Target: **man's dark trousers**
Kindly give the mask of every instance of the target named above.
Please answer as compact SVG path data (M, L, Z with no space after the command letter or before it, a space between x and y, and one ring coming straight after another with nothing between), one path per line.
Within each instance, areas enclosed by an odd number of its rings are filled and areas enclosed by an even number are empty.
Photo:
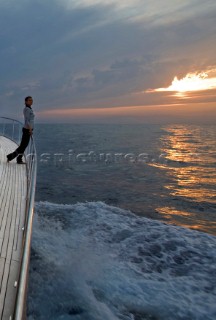
M22 139L19 147L12 153L7 155L8 160L10 161L17 157L17 162L21 162L22 161L22 157L24 153L26 148L27 148L30 138L30 136L29 129L23 128L22 130L23 134L22 135Z

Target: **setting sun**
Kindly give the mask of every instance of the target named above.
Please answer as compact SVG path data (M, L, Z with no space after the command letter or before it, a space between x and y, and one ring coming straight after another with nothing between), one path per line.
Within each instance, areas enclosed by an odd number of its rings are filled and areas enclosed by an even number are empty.
M174 78L171 85L169 87L165 88L150 89L145 92L155 92L168 91L185 92L194 91L207 90L216 88L216 77L209 77L209 72L200 72L201 73L188 73L184 78L180 79L176 76ZM210 72L214 72L216 70L211 70Z

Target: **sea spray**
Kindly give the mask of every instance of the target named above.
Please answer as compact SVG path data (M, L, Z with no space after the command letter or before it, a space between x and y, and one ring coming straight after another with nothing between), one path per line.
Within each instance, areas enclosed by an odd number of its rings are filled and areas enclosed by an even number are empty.
M216 238L207 234L170 225L153 220L136 216L130 212L101 202L81 203L73 205L62 205L45 202L38 202L36 206L29 282L28 319L85 319L92 320L167 319L215 319L216 315L215 299L216 295Z

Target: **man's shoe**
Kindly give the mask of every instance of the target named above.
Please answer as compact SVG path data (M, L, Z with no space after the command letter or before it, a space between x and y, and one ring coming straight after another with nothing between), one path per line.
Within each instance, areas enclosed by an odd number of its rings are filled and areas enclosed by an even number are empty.
M17 164L26 164L26 162L24 162L21 160L22 161L17 161Z
M6 156L7 158L7 163L11 162L10 161L8 155Z

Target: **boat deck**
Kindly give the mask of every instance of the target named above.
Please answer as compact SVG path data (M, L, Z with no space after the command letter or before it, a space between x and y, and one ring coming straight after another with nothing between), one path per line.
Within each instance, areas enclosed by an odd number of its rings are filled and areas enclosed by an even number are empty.
M26 165L17 165L15 160L9 163L6 160L6 155L16 149L17 145L12 141L6 137L0 136L0 319L12 320L13 316L18 284L22 253L23 241L23 233L25 222L27 190L27 172Z

